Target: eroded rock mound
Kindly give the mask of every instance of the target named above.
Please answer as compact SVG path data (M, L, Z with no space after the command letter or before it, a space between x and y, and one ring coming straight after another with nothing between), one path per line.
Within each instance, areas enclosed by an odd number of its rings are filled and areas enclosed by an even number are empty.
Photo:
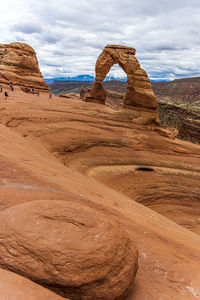
M129 289L134 280L137 269L137 251L136 247L129 239L119 223L113 218L108 218L102 213L94 209L82 204L64 201L47 201L35 201L15 206L1 212L0 217L0 267L11 270L51 289L62 295L71 299L100 299L104 300L115 299L122 299Z
M48 88L46 83L40 71L37 58L34 49L27 44L15 42L10 44L0 44L0 84L8 84L12 83L19 86L33 88L42 91L48 92Z
M64 98L78 100L80 100L80 98L79 94L70 92L71 93L61 94L60 93L59 97Z
M59 296L52 292L23 277L11 272L1 269L0 270L0 299L3 300L61 300L65 298Z
M128 85L125 100L125 106L133 106L153 109L157 109L157 102L149 79L146 72L141 68L139 63L135 56L135 49L129 47L117 45L109 45L104 48L97 61L95 70L96 74L95 81L92 88L91 97L101 102L105 102L106 98L106 92L103 86L102 82L106 77L110 69L114 64L118 64L124 71L127 75L127 81Z

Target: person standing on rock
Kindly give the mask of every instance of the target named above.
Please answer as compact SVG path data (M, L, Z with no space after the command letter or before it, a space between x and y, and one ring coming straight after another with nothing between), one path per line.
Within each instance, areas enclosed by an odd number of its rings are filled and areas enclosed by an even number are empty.
M7 101L8 94L6 91L5 93L4 96L5 94L5 98Z
M10 87L11 91L13 91L14 90L13 85L11 82Z
M53 94L49 93L49 99L52 99L52 95Z

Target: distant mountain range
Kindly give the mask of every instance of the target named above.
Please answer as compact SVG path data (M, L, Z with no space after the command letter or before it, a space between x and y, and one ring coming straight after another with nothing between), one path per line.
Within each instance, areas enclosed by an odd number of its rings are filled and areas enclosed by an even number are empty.
M94 76L93 76L86 74L82 74L84 75L79 75L72 77L61 77L49 78L45 78L45 80L47 83L51 83L55 81L76 81L83 82L81 81L88 82L93 82L95 80ZM107 76L105 80L104 80L105 82L114 80L119 81L126 82L128 78L124 77L118 78L120 77ZM156 81L162 82L166 82L170 80L151 80L151 82L158 82Z
M63 77L49 78L45 78L46 82L50 83L54 81L80 81L78 82L82 81L87 82L92 81L92 83L95 79L94 76L93 76L86 74L82 74L84 75L79 75L72 77ZM107 76L105 80L104 81L116 80L124 82L128 81L127 80L127 78L125 77L120 78L116 78L112 76Z

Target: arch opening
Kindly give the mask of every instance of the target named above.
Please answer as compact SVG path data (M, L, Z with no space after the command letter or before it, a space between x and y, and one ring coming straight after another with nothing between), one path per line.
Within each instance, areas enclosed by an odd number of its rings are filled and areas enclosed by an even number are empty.
M108 73L102 83L104 88L106 92L106 95L105 104L115 109L119 109L123 108L124 104L127 87L127 75L121 67L116 63L110 69Z

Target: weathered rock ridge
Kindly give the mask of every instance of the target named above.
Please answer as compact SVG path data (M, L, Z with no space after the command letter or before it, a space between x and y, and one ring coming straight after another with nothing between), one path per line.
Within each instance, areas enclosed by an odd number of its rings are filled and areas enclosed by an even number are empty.
M19 86L37 89L37 90L41 91L48 92L48 88L46 83L40 71L37 58L34 49L27 44L23 43L14 42L9 44L0 44L0 84L8 84L12 83Z
M127 75L127 81L128 85L124 104L125 106L136 107L140 107L153 109L157 109L157 102L153 92L151 84L146 72L141 68L139 63L135 56L135 49L129 47L117 45L107 45L104 49L97 60L95 70L96 74L95 81L92 88L91 95L92 99L86 98L87 101L92 101L90 100L95 99L103 103L105 102L106 98L106 92L103 86L102 81L104 80L110 69L114 64L118 64L124 71Z
M0 213L0 265L2 268L12 270L34 281L44 285L52 289L63 296L72 299L83 299L88 300L99 299L104 300L121 299L128 291L133 284L137 269L137 250L135 245L133 245L118 222L111 216L108 220L106 215L88 206L76 202L66 201L44 201L35 201L12 207Z

